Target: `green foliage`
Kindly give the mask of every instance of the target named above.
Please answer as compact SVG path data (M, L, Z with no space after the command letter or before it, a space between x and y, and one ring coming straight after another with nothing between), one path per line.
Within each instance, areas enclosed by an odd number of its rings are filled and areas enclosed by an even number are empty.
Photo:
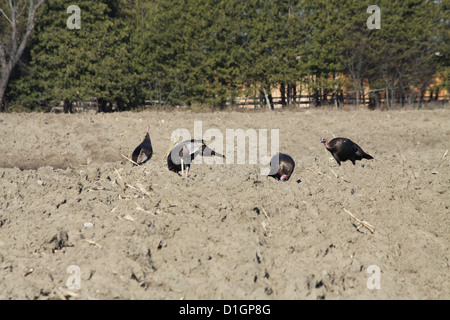
M17 97L25 104L43 101L50 101L57 103L62 100L74 101L81 101L91 97L103 98L112 102L119 101L126 106L135 103L140 97L136 95L135 88L139 86L138 80L133 77L134 73L131 64L131 58L129 41L131 30L117 12L119 1L78 1L77 5L81 8L81 29L69 29L65 24L70 15L65 11L71 3L67 1L55 0L46 4L40 13L39 22L36 26L35 35L30 44L30 52L31 60L24 74L27 75L16 82L16 88L22 88L22 94Z
M449 49L448 6L445 1L397 1L381 0L376 4L381 7L381 30L369 30L365 24L369 14L365 11L372 1L353 1L304 0L300 1L264 0L231 1L219 0L136 0L92 1L82 0L75 2L81 8L81 29L69 30L65 24L70 15L65 11L72 2L63 0L50 0L39 13L35 31L21 65L14 75L8 93L9 99L31 108L43 101L58 103L63 100L77 101L95 97L118 103L122 108L134 108L148 100L161 105L196 105L201 104L222 107L247 91L259 96L274 87L290 88L302 83L318 94L336 93L346 86L361 91L365 80L373 88L396 90L407 98L430 85L438 73L443 78L440 89L449 88ZM0 27L6 22L0 18ZM341 77L346 74L347 83Z

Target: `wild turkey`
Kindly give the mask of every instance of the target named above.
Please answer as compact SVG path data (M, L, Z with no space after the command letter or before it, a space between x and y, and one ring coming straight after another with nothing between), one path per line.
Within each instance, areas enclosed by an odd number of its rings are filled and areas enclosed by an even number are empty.
M187 140L180 143L171 150L167 157L167 162L169 170L179 173L178 172L185 170L185 178L187 178L191 163L197 155L208 156L218 156L224 158L226 157L221 154L216 152L208 147L203 140L191 139L192 140Z
M280 181L287 181L290 177L293 172L295 167L295 163L292 157L286 154L280 153L276 153L272 158L270 162L270 167L271 167L269 175Z
M348 138L343 138L340 137L332 139L329 143L326 138L322 138L321 142L325 144L326 149L331 153L339 165L341 165L341 162L349 160L356 166L355 161L365 159L373 159L373 157L362 150L362 148Z
M144 139L141 143L141 144L136 147L132 154L132 160L139 165L143 164L147 161L152 157L153 151L149 133L149 127L147 124L147 131Z

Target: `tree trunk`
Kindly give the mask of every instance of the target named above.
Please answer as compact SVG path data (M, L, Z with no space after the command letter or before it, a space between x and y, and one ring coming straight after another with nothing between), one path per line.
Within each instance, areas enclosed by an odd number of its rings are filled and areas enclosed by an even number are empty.
M437 101L438 101L439 97L439 88L437 88L435 93L434 100Z
M295 104L297 102L296 98L297 94L297 88L295 83L292 88L292 100L294 101L291 101Z
M359 106L360 89L359 85L355 87L355 92L356 106Z
M2 58L1 62L1 66L0 89L0 112L2 109L2 107L5 112L6 111L6 107L5 98L8 81L12 70L12 61L7 62L6 59L6 54L3 47L1 47L2 43L0 43L0 58Z
M280 88L281 99L281 103L283 107L286 105L286 87L284 83L281 83Z
M420 99L419 108L421 108L424 106L424 102L425 92L426 90L423 86L420 91Z
M13 1L9 1L11 12L11 18L7 17L4 11L1 11L11 25L11 35L9 40L8 47L0 39L0 61L1 65L0 92L0 111L4 103L7 85L12 71L20 59L25 49L28 40L34 27L34 21L36 13L39 8L46 0L39 0L35 6L34 1L30 0L29 5L28 15L26 29L24 34L22 37L19 35L20 31L20 26L18 26L18 22L17 9L16 5ZM19 38L23 38L19 44ZM5 112L6 110L6 104L5 106Z
M2 111L6 111L6 103L5 98L7 83L8 82L3 79L3 75L2 73L2 77L0 80L0 112Z
M385 103L388 110L390 109L389 106L389 90L387 86L385 88Z
M287 104L288 106L291 105L292 94L291 93L291 87L288 83L287 86L287 96L286 94L287 98Z
M263 88L264 93L266 101L266 102L270 110L273 110L273 107L272 107L268 98L268 96L264 87Z
M294 103L295 95L294 90L295 92L295 85L291 85L289 83L287 87L288 89L288 100L287 102L289 106L293 104Z
M363 80L362 79L360 84L361 92L361 102L364 106L365 102L365 93Z

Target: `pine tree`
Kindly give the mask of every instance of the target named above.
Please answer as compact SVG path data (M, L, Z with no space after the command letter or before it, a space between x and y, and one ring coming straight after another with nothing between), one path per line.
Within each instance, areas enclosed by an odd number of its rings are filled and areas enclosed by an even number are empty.
M9 1L6 5L6 1L2 0L0 10L0 111L1 111L7 88L12 73L23 54L30 36L34 28L36 13L46 0L39 0L35 3L34 1ZM6 105L4 109L6 110Z
M36 27L36 35L33 39L30 53L31 61L26 76L16 85L26 91L21 99L25 103L35 103L39 101L50 101L53 105L65 100L68 105L74 102L81 102L92 97L118 103L123 107L133 105L137 99L138 93L134 91L138 84L133 78L133 73L130 69L131 56L128 43L130 35L130 31L125 22L120 18L119 5L118 1L77 1L80 9L81 24L79 29L68 29L67 22L71 15L66 11L71 2L60 0L52 0L44 7L40 15L40 21Z

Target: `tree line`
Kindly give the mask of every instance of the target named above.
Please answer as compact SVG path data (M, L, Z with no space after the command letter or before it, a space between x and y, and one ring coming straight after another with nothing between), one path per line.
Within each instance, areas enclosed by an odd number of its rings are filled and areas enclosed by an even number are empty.
M422 1L414 0L397 1L379 0L376 4L380 9L380 29L370 29L366 23L371 14L366 11L373 1L281 0L154 0L150 1L130 0L94 1L78 0L80 28L68 28L71 13L66 8L75 3L63 0L47 0L38 8L34 21L34 30L30 34L23 52L7 80L1 78L0 85L7 83L4 96L0 93L3 109L41 110L64 101L68 106L95 96L100 103L114 104L123 111L141 106L147 101L156 105L206 105L219 108L235 103L237 97L252 96L271 98L270 93L273 88L280 88L283 104L288 104L299 89L307 91L320 102L345 90L354 90L358 99L366 88L383 90L388 108L396 98L406 103L422 95L431 87L436 96L442 90L450 91L449 4L447 0ZM0 0L0 58L4 61L13 60L14 39L23 40L27 27L27 13L34 1L25 1L15 14L20 17L16 28L12 28L11 18L14 12L10 5L13 1ZM2 72L7 69L7 64L1 64Z

